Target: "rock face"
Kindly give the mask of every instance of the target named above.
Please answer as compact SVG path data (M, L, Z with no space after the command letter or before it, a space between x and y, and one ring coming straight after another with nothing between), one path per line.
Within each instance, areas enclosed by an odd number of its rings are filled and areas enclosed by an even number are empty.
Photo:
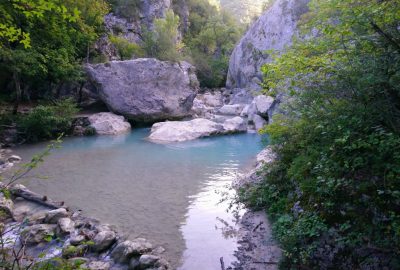
M274 50L283 51L285 47L290 44L293 37L297 32L297 23L300 18L308 9L307 5L310 0L277 0L270 9L266 12L257 20L235 48L231 56L228 74L227 83L227 88L245 88L253 90L258 90L262 87L258 86L262 79L261 66L272 60L266 52L268 50Z
M116 135L120 134L127 133L131 130L131 125L127 122L123 116L119 116L112 113L98 113L87 117L90 123L90 127L92 127L98 135Z
M154 142L164 143L177 142L187 141L210 136L223 133L224 131L223 126L210 120L200 118L190 121L186 121L180 122L174 121L157 123L153 125L149 139Z
M154 59L138 59L127 61L115 61L104 64L92 65L87 65L87 72L93 84L95 85L101 99L108 106L111 111L125 116L129 119L138 122L150 123L162 120L178 119L188 116L192 107L195 96L198 90L199 84L195 72L195 68L186 62L174 63L161 61Z

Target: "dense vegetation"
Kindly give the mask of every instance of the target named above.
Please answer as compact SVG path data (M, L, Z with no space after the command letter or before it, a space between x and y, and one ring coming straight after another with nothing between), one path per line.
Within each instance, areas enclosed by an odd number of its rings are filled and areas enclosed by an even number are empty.
M102 0L88 0L80 1L68 0L64 1L58 0L39 1L33 0L12 0L0 2L0 84L0 88L7 89L13 89L15 104L14 112L17 112L18 105L23 95L28 99L33 97L56 96L64 84L73 81L79 81L84 77L81 68L82 61L88 57L92 44L97 40L102 30L103 17L108 11L108 4Z
M190 23L190 27L184 38L184 42L188 48L188 53L192 62L198 70L198 77L202 86L213 88L214 87L220 87L225 85L230 55L243 30L239 24L235 21L231 15L223 10L221 11L211 4L206 0L188 0L190 15L189 19Z
M305 16L304 34L310 38L299 40L284 54L276 57L276 61L264 67L266 93L273 94L284 92L290 99L285 108L287 114L275 116L274 123L264 130L269 134L279 159L267 169L264 182L254 189L245 191L243 197L253 206L266 209L275 223L274 231L284 250L285 259L282 263L282 269L400 269L400 34L399 30L400 6L398 1L342 0L312 0L310 13Z

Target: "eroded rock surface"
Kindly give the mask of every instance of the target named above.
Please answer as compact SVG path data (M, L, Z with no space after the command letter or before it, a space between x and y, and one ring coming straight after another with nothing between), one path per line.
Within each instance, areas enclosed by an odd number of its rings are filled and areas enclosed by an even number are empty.
M197 93L199 85L195 72L195 68L186 62L173 63L160 61L155 59L137 59L128 61L113 61L105 64L91 65L87 65L87 71L102 100L109 108L113 112L124 116L131 120L138 122L153 122L167 120L179 119L189 115L193 104L193 101Z

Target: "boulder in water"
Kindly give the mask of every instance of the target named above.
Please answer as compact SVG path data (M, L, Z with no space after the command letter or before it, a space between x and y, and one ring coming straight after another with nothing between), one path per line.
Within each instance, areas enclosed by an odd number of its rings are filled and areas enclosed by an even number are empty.
M164 143L179 142L185 141L192 140L204 137L208 137L214 135L224 133L224 130L222 125L214 122L207 119L198 118L190 121L184 121L180 122L176 121L166 122L157 123L153 125L149 139L154 142Z
M116 115L112 113L106 112L94 114L88 117L90 123L90 127L92 127L98 135L115 135L127 133L131 131L131 125L127 122L123 116Z

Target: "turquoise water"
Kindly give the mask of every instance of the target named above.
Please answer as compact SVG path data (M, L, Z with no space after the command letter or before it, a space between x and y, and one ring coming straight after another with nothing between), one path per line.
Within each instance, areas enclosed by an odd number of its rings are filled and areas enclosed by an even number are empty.
M254 158L262 148L261 138L255 134L245 134L224 136L168 145L160 145L146 141L150 129L137 129L128 135L109 137L105 136L74 138L65 139L61 149L56 150L34 174L46 175L48 180L31 179L26 184L31 189L55 199L64 201L73 208L83 210L84 214L99 219L104 223L114 224L130 238L145 237L157 245L161 245L166 248L166 255L174 267L181 269L221 269L219 259L223 256L226 266L234 260L233 253L237 246L235 235L235 218L233 213L227 212L228 202L219 203L226 194L232 193L228 186ZM45 143L18 148L14 151L26 160L43 149Z

